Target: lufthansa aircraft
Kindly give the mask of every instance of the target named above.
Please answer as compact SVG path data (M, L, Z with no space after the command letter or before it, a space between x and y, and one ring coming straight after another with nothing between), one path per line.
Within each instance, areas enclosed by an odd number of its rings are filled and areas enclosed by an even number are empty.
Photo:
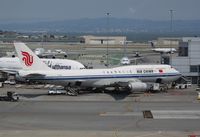
M151 46L153 49L151 49L152 51L157 52L163 54L164 53L169 54L167 53L172 54L173 54L177 51L176 50L175 48L155 48L154 43L152 42L150 42Z
M26 80L18 75L18 71L23 68L18 57L10 58L12 57L3 57L1 58L0 59L0 72L9 73L7 74L15 75L15 78L17 81L26 82ZM84 65L79 62L73 60L65 59L41 59L47 66L53 69L62 69L66 70L77 69L85 69Z
M73 60L65 59L41 59L47 66L53 69L63 69L67 70L76 69L85 69L84 65L79 62ZM18 57L10 58L12 57L4 57L0 58L0 71L13 70L11 71L16 72L21 69L22 69L22 66Z
M174 54L172 53L176 52L176 49L174 48L156 48L152 49L152 51L162 53L169 53Z
M171 82L179 78L181 75L177 70L168 65L132 65L106 69L96 69L68 70L70 71L62 70L54 70L50 68L37 57L24 43L14 43L15 48L23 68L23 69L19 71L19 75L29 80L38 81L47 83L51 83L64 86L66 89L79 87L80 88L100 88L115 87L116 89L123 88L127 88L130 92L141 91L145 91L148 87L146 82L157 82L164 83Z

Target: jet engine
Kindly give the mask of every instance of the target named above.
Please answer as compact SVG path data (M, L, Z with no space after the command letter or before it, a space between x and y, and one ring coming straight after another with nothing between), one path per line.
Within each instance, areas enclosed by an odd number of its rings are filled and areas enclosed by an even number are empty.
M148 88L146 83L140 82L131 82L128 84L128 88L129 88L131 92L143 92L147 90Z
M15 76L15 80L21 82L26 82L28 81L24 78L20 76L18 75L20 74L16 74Z

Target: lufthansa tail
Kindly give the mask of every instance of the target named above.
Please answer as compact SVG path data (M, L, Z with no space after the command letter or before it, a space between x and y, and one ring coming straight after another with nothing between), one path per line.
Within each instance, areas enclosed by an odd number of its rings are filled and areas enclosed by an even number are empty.
M38 56L33 53L24 43L19 42L15 42L14 45L18 56L23 69L30 70L51 70L51 68L50 68L42 61L41 60Z

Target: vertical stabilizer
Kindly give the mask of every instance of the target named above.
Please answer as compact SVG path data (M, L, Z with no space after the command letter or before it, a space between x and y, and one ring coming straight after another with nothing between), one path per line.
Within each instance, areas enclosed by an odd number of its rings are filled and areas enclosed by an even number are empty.
M155 48L155 46L153 42L151 41L150 43L152 48Z
M23 69L30 70L51 70L38 56L33 53L31 49L30 49L23 43L19 42L15 42L14 45L18 56Z

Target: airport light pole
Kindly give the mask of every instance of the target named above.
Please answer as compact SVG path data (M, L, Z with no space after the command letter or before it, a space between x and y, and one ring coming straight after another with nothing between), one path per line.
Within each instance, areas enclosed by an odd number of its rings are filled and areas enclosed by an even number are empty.
M198 83L198 88L200 88L200 65L198 65L198 78L197 85Z
M124 46L124 57L126 57L127 56L126 51L126 40L124 38L124 44L123 42Z
M46 41L47 33L45 30L43 33L42 31L42 48L44 48L44 44L47 40Z
M173 14L174 10L171 9L170 12L170 29L172 32L173 19Z
M107 19L107 45L106 58L106 64L107 68L109 65L108 52L108 47L109 33L109 19L110 13L108 12L106 13Z
M172 39L173 27L173 14L174 10L171 9L170 12L170 29L171 37ZM170 38L170 65L172 65L172 41Z

